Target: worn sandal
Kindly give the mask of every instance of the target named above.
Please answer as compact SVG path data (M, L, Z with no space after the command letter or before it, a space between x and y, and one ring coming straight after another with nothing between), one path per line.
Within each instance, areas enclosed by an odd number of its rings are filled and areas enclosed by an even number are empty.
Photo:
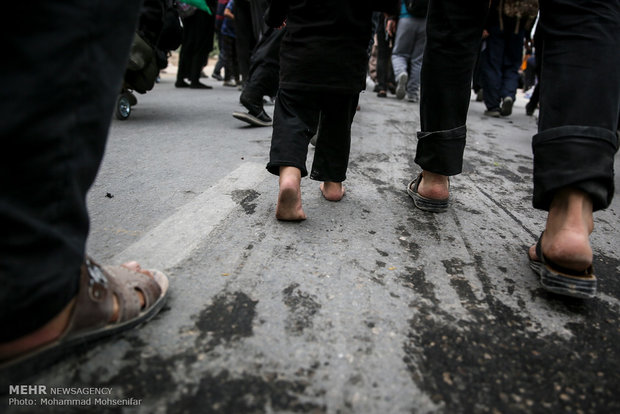
M168 280L162 272L151 270L153 278L141 273L135 272L123 266L108 266L102 267L88 257L81 268L80 285L74 307L67 328L61 336L55 340L18 357L0 363L0 385L18 383L92 341L127 330L149 320L161 310L167 297ZM119 312L116 322L110 322L114 312L114 295L117 299ZM136 291L142 292L145 303L142 307Z
M535 260L530 257L530 267L539 275L541 284L544 289L551 292L563 295L581 298L591 298L596 295L597 285L597 279L594 274L592 265L582 271L577 271L563 267L551 261L543 255L541 244L543 233L538 240L536 247L536 254L539 260Z
M449 197L445 199L432 199L422 196L418 192L418 188L423 175L421 171L415 180L410 182L407 187L407 192L413 200L416 207L424 211L434 212L436 213L443 212L447 211L449 203Z

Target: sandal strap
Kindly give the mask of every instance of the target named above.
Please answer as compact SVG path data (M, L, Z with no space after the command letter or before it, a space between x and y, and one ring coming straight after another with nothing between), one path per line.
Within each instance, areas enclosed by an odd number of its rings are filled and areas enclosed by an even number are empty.
M544 230L540 236L536 244L535 250L540 262L554 270L556 272L562 273L570 276L581 277L590 277L593 273L593 266L591 265L584 270L580 271L575 270L564 267L550 260L543 254L542 249L542 238L544 234Z
M137 317L143 311L136 290L141 292L145 299L144 309L149 308L161 295L162 291L157 282L150 277L141 273L133 271L121 266L107 266L103 267L90 258L86 258L81 268L80 285L73 314L69 325L63 336L69 337L84 330L92 330L104 327L109 324L114 312L114 296L118 299L119 312L117 320L113 324L121 323Z

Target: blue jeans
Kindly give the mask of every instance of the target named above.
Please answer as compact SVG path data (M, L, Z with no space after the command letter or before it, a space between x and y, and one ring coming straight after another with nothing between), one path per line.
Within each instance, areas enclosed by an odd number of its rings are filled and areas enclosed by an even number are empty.
M515 99L519 81L519 68L522 62L523 46L525 31L521 30L517 33L511 30L506 30L502 31L499 26L489 28L489 35L485 40L485 46L482 52L485 55L481 62L481 71L484 102L488 109L495 109L500 107L502 98L509 97Z
M613 161L618 148L617 128L620 111L620 34L620 2L603 0L541 0L539 28L542 32L541 77L539 133L533 137L534 167L534 183L533 204L535 208L548 209L556 191L567 187L580 189L590 196L595 210L606 208L611 201L614 191ZM418 134L416 161L424 170L444 175L454 175L461 172L466 138L466 123L474 61L480 42L482 29L488 6L488 0L430 0L427 22L427 41L422 70L421 111L421 130ZM584 80L588 80L588 87L583 86Z

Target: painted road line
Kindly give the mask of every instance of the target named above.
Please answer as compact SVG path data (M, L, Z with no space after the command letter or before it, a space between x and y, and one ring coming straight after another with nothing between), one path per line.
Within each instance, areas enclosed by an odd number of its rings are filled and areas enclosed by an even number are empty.
M268 175L263 163L244 163L209 189L185 205L146 234L139 240L131 245L113 258L112 263L121 263L131 260L137 260L149 264L150 267L162 270L173 267L189 257L192 252L229 213L239 205L231 197L234 190L242 190L255 188L257 184L266 179Z

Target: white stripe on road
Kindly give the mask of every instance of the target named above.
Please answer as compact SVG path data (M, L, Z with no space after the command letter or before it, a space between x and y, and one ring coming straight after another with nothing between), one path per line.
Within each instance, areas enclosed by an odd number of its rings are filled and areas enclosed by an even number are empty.
M231 197L232 191L253 188L268 176L264 164L252 163L244 163L209 189L182 207L174 214L146 234L142 238L114 257L112 263L123 263L133 259L149 265L147 267L163 270L173 267L189 257L192 252L229 213L239 205Z

